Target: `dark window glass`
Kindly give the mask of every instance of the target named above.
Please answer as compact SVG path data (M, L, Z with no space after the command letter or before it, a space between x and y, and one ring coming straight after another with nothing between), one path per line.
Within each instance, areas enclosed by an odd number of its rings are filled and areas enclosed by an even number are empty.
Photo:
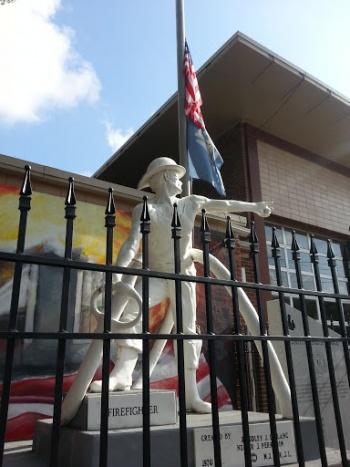
M284 242L286 246L290 248L292 244L292 231L285 229L284 230L284 238L285 238Z
M308 290L315 290L315 283L313 277L313 276L302 274L302 281L303 289ZM290 273L291 287L294 288L298 288L296 274L294 273Z
M339 243L333 242L332 243L332 248L335 256L338 257L342 257L341 246Z
M314 242L318 253L326 255L327 253L327 241L323 239L315 238L314 237Z
M337 276L340 278L346 278L345 270L343 261L341 259L337 259L336 262L336 266Z
M328 262L327 257L319 255L321 256L318 257L319 261L319 271L321 275L330 275L331 273L331 271L328 265Z
M332 279L321 278L322 287L322 291L325 292L330 293L334 293L334 290L333 283Z
M310 250L309 249L309 244L307 235L303 233L297 232L296 233L296 240L300 249Z
M348 287L347 282L340 281L338 284L339 286L339 293L344 295L348 295Z
M316 320L318 319L318 313L316 300L312 299L305 298L305 303L307 315ZM301 310L300 302L300 298L293 297L293 305L296 309Z
M326 315L327 320L332 321L339 321L339 312L337 306L338 305L334 302L325 301L324 303Z
M350 323L350 304L346 303L347 304L343 304L344 315L345 319L346 322Z

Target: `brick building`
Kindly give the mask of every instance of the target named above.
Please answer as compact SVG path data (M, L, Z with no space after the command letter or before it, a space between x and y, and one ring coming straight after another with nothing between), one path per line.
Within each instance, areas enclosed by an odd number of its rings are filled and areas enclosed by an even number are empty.
M225 160L221 171L228 198L250 201L274 200L274 214L266 221L256 216L255 220L260 246L260 260L262 283L275 282L274 268L269 246L271 242L271 226L277 226L277 234L282 250L282 265L284 285L291 287L296 285L290 251L292 230L296 230L304 261L303 276L306 288L315 290L315 284L308 258L310 235L314 235L320 256L322 283L325 291L333 292L326 256L326 238L332 239L338 266L338 280L341 293L348 293L348 251L350 212L350 101L275 54L238 32L198 70L197 75L204 104L202 110L208 131ZM166 155L177 160L177 95L175 94L93 175L99 179L120 182L134 188L150 161L156 156ZM192 191L214 198L219 196L209 185L195 180ZM318 301L310 296L307 301L309 315L319 320ZM328 321L336 327L337 321L333 302L326 303ZM250 280L250 263L243 250L243 265ZM350 305L344 303L345 320L350 321ZM128 169L130 160L134 161L132 173ZM298 300L290 296L290 303L296 305Z

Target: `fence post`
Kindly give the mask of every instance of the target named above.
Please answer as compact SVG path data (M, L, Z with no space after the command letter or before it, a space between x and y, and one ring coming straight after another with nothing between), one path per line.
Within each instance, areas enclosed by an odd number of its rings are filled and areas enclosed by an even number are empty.
M280 463L279 452L277 440L277 433L275 411L276 413L271 374L270 370L269 355L267 341L263 339L261 342L263 355L263 360L265 380L267 392L267 396L268 408L272 441L273 458L275 467L279 467ZM253 264L255 283L259 285L260 281L259 254L259 245L255 230L255 223L252 221L250 236L251 252ZM262 301L261 293L260 289L256 289L257 305L257 309L259 320L260 332L261 336L266 336L265 318L263 314Z
M343 465L348 465L346 447L342 425L341 415L337 390L337 383L335 377L335 371L330 340L325 342L325 346L327 358L330 380L334 410L340 450L342 459ZM317 292L322 292L322 286L319 268L318 252L314 240L314 236L311 236L311 242L310 253L311 261L314 266L314 270ZM318 300L319 304L324 337L329 337L329 333L326 316L323 296L318 296Z
M100 467L106 467L108 460L108 426L109 392L109 370L110 350L111 342L108 336L111 330L111 310L112 288L112 272L107 270L105 279L104 316L104 324L103 332L106 338L103 341L102 368L101 410L100 437L100 450L99 463ZM106 242L106 265L113 265L113 234L116 223L115 215L116 211L113 194L113 189L109 188L107 206L105 212Z
M318 440L320 453L321 462L323 467L328 466L327 461L325 443L322 425L322 419L320 409L318 392L312 345L312 341L305 341L308 362L310 377L311 387L313 398L313 402ZM298 289L303 289L303 281L300 264L301 255L298 243L297 243L295 231L292 231L292 243L291 247L292 253L292 257L294 262ZM304 335L306 337L310 336L309 326L306 308L305 295L301 293L299 294L300 304L300 309L302 316Z
M61 337L67 332L67 325L70 281L71 271L69 264L63 268L63 277L61 299L60 319L59 324L56 369L56 375L53 417L51 439L50 466L54 467L58 465L58 455L61 417L61 410L63 391L64 370L66 347L66 339ZM73 225L75 217L76 207L76 199L74 191L74 179L70 176L69 181L68 190L65 202L66 233L65 244L65 251L64 256L68 263L72 259L72 251Z
M143 389L142 393L143 407L143 467L151 467L151 449L150 426L150 381L149 368L150 364L149 331L149 277L143 275L142 280L142 300L143 304L142 319L142 331L143 335L142 346L142 371ZM148 207L148 200L147 196L143 196L143 208L140 220L141 223L140 228L142 235L142 269L149 269L149 240L148 236L151 230L150 223L150 217Z
M9 331L14 335L8 339L7 344L5 360L3 384L1 396L0 423L0 465L2 465L3 460L9 401L15 348L17 327L17 321L19 298L23 264L20 260L15 263L9 321ZM31 208L31 197L32 191L30 179L30 173L31 167L26 164L24 178L22 186L20 190L19 206L20 214L16 252L19 256L24 253L25 240L26 234L27 219L28 213Z
M239 340L235 342L236 344L236 348L238 364L238 371L239 387L241 403L242 428L243 434L244 454L246 467L251 467L252 463L251 457L249 423L248 412L247 383L247 379L245 363L245 359L244 344L242 340ZM235 246L235 241L234 234L231 223L231 219L228 215L226 226L226 233L224 243L228 251L231 280L236 282L236 265L234 256ZM231 286L234 322L234 334L237 336L242 336L239 308L238 294L237 287Z
M299 465L303 466L305 462L301 434L298 405L297 399L295 379L291 346L291 342L287 340L284 341L287 365L291 395L291 399L292 405L295 436ZM277 283L279 287L283 286L282 281L282 277L280 261L280 246L276 234L276 230L273 226L272 233L272 240L271 244L272 250L272 255L274 259ZM285 336L289 336L287 317L284 294L280 289L278 292L279 301L281 312L281 318L283 334Z
M327 243L327 251L328 265L330 268L331 272L334 291L335 294L339 294L339 288L336 267L336 262L334 253L332 247L331 242L328 238ZM342 304L340 298L335 298L336 302L341 332L341 336L346 339L347 335L344 314ZM349 386L350 388L350 358L349 351L348 342L344 340L343 343L344 355L346 366Z
M217 380L216 361L215 339L208 339L208 354L210 373L210 384L212 404L212 417L213 433L214 453L215 465L221 466L221 461L220 428L219 422L218 409L217 387L216 378ZM205 208L202 212L201 232L202 236L203 254L204 276L210 278L209 247L211 239L211 235L206 215ZM211 336L215 336L213 327L212 306L211 285L207 281L204 286L205 290L206 319L207 321L207 333Z
M181 466L188 467L187 425L186 414L185 378L184 357L184 342L182 338L176 339L177 351L178 380L179 402L179 410L180 420L179 424L180 432L180 450ZM177 204L175 203L173 207L172 232L172 237L174 241L174 270L175 274L181 274L180 246L181 230L181 224L178 213ZM182 283L180 279L175 279L176 314L176 336L183 336L183 319L182 296Z

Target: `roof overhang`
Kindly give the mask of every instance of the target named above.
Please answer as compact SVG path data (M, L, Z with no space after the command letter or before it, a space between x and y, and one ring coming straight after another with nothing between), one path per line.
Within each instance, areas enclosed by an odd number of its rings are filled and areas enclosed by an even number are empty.
M270 134L346 167L350 167L350 103L348 99L242 34L238 32L198 70L197 75L204 104L202 108L207 129L214 141L238 123L247 123ZM178 161L177 92L95 173L94 177L134 188L150 161L163 154Z

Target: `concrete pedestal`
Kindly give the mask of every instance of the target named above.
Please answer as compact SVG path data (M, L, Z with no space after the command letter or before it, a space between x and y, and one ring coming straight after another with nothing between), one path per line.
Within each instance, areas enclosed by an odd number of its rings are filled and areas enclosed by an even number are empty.
M70 427L63 427L61 431L58 466L63 467L97 467L99 463L99 432L82 430ZM108 441L108 467L142 467L142 427L138 428L110 430ZM152 466L157 467L161 466L174 467L181 467L180 454L180 446L179 425L155 426L151 427L151 454ZM33 450L38 459L48 465L49 459L52 422L45 420L37 422L33 446ZM212 424L211 415L187 414L187 434L189 463L191 467L195 466L194 430L198 428L210 428ZM303 443L306 460L317 459L319 455L315 426L313 419L303 419L301 423ZM224 426L241 424L241 413L237 411L220 412L220 426ZM249 421L251 425L268 422L268 415L264 413L249 413ZM283 419L277 416L277 423ZM237 440L237 444L242 442Z
M121 429L126 428L141 427L143 423L142 390L132 390L134 391L112 392L109 396L109 429ZM171 425L176 423L177 419L177 404L175 391L165 390L152 390L150 393L150 422L151 426ZM77 416L70 422L69 426L81 430L93 431L100 430L101 394L95 393L87 393L81 405Z

